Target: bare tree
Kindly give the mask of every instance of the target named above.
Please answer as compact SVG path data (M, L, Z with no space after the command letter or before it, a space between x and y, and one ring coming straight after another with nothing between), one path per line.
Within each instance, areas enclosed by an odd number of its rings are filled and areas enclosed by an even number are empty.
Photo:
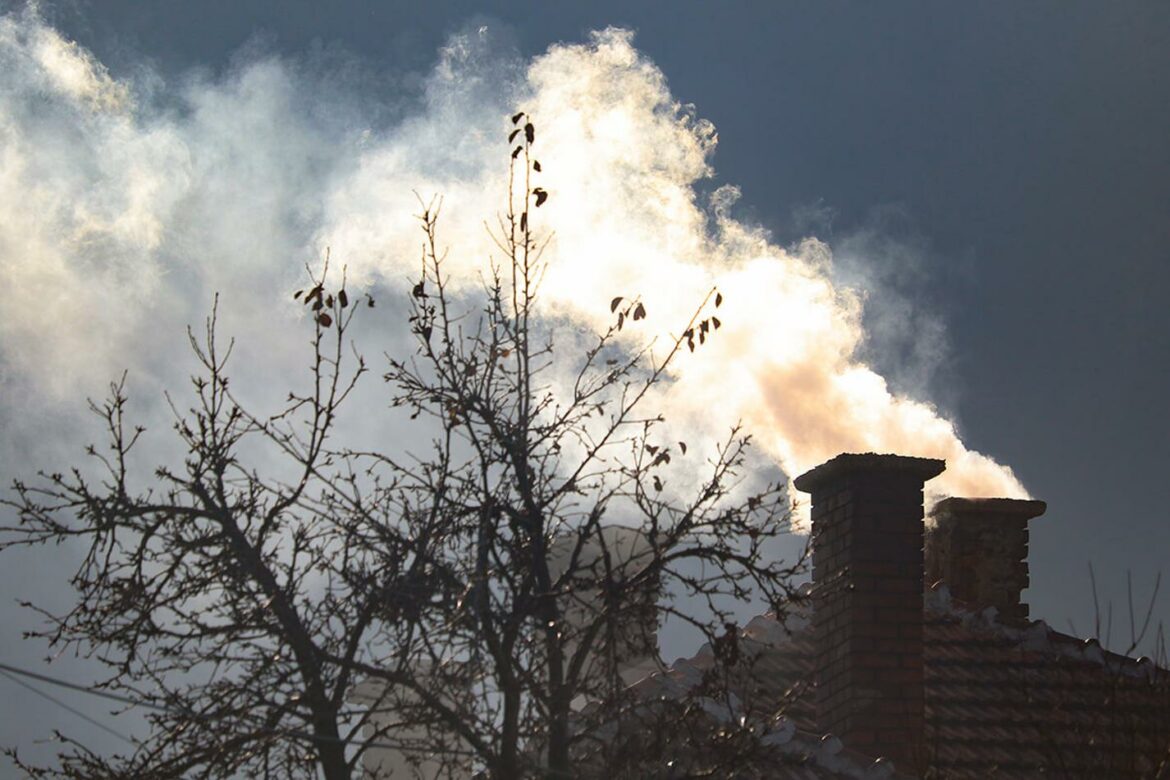
M422 270L410 298L410 325L418 343L414 356L390 360L385 376L393 404L410 412L432 436L426 452L354 450L334 442L337 422L366 367L347 334L365 304L325 267L297 297L312 311L312 384L271 417L252 413L233 395L212 318L192 346L202 367L188 409L174 402L176 432L187 454L182 469L157 468L153 488L134 492L128 462L143 429L128 426L123 382L94 410L109 426L110 449L89 449L106 474L95 482L76 469L17 484L7 504L20 514L3 541L4 548L77 540L89 550L72 579L77 605L64 614L51 614L36 636L100 659L108 674L96 684L148 707L151 731L128 755L103 757L68 739L57 774L71 777L207 776L352 777L374 751L393 750L433 775L570 778L583 766L632 765L613 730L641 711L626 689L630 661L656 658L654 628L667 613L700 629L729 668L738 662L728 604L754 597L782 610L798 561L782 562L763 554L768 541L788 530L789 506L782 482L751 491L743 483L748 437L733 429L688 486L673 478L688 444L663 440L661 416L643 407L682 350L699 350L719 330L722 296L714 289L667 343L640 342L636 330L650 314L638 295L608 301L613 321L580 355L554 348L554 328L536 310L543 264L534 216L549 194L538 182L534 126L523 112L512 118L507 208L491 232L502 255L489 265L476 306L452 294L438 235L439 203L424 204ZM719 723L720 739L740 756L756 725ZM284 459L282 473L262 473L248 463L257 446ZM694 696L718 696L719 675L712 674Z

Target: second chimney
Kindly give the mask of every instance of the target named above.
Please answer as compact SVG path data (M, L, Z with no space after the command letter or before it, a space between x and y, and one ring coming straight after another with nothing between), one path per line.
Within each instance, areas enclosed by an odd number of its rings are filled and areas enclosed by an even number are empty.
M954 597L968 606L980 609L994 607L1000 620L1009 624L1027 622L1029 606L1021 601L1021 593L1029 584L1027 557L1028 543L1028 520L1044 513L1047 505L1043 501L997 498L977 499L952 497L938 502L932 512L934 523L926 537L926 574L928 582L943 581Z
M816 638L817 726L842 738L846 746L874 756L886 756L907 769L920 768L923 751L923 483L945 470L942 460L875 454L842 454L795 479L794 486L812 496L814 634Z

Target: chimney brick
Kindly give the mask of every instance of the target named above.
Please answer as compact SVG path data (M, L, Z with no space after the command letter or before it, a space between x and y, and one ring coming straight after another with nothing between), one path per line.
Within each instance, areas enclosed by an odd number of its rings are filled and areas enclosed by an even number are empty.
M842 454L795 479L794 486L812 497L814 631L817 644L817 727L841 737L847 747L875 756L887 756L907 769L920 766L923 749L923 483L945 470L941 460L874 454Z
M954 497L937 502L932 512L933 523L926 536L926 573L928 582L942 581L947 585L953 597L967 605L979 609L994 607L1001 621L1010 624L1022 624L1028 621L1029 606L1021 601L1021 593L1029 584L1027 556L1028 546L1028 521L1044 513L1047 505L1042 501L997 498L979 499Z

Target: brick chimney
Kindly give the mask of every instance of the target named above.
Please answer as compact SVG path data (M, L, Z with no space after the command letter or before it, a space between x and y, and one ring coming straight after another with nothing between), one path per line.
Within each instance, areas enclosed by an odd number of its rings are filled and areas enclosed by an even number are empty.
M939 502L932 511L934 525L926 534L926 574L928 582L944 581L953 597L969 606L980 609L994 606L1001 621L1010 624L1022 624L1028 621L1028 605L1021 601L1021 593L1029 584L1027 556L1028 548L1028 521L1044 513L1047 505L1043 501L996 498L984 499L948 498Z
M818 728L841 737L847 747L875 756L889 757L906 770L920 768L923 751L923 483L945 470L943 460L873 454L842 454L795 479L795 487L812 496L814 634L816 638L817 712Z

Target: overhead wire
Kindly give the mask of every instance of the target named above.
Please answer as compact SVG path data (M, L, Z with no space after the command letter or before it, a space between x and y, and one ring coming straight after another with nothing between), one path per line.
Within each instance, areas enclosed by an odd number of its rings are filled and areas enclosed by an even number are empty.
M1 675L24 688L62 708L99 729L132 745L137 745L133 739L64 702L56 697L28 683L6 670L0 670Z
M74 714L128 742L137 745L133 740L111 729L64 703L14 677L18 675L90 695L167 714L203 720L216 720L218 716L199 713L176 707L170 707L72 682L56 677L0 662L0 674L65 708ZM433 752L427 749L403 743L395 743L318 735L295 729L281 729L262 727L257 730L260 734L289 737L308 741L359 746L365 749L375 748L411 752ZM443 752L455 755L476 756L475 751L444 748Z

